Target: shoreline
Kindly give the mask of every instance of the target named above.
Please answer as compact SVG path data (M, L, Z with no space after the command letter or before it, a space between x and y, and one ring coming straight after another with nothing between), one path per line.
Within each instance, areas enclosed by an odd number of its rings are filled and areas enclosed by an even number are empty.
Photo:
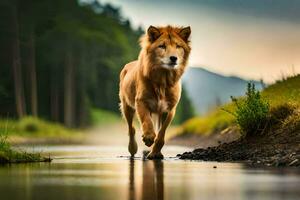
M300 169L300 132L290 132L252 136L243 138L241 137L236 138L237 131L230 132L230 131L224 134L218 134L211 136L203 137L198 136L199 140L203 140L196 145L195 144L194 150L190 152L186 152L177 155L180 159L187 160L201 160L206 161L229 162L241 162L253 167L257 166L259 167L263 166L272 167L297 167ZM178 137L171 140L177 141L183 140L182 143L192 140L196 140L195 136L190 135L183 139ZM215 144L217 145L208 145L210 144ZM231 142L230 139L234 139ZM220 144L216 144L217 141Z

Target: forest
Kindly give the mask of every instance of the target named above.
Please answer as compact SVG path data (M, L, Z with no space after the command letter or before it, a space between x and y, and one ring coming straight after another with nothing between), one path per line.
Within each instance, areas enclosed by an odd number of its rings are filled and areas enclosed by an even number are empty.
M0 118L21 118L25 116L32 116L42 118L50 121L59 122L68 127L83 127L89 125L91 109L96 108L118 113L118 89L119 73L124 64L137 58L139 50L138 39L143 32L141 27L136 29L132 28L129 20L121 16L119 9L107 4L101 4L97 1L53 0L29 0L25 1L17 0L1 0L0 9ZM183 93L182 101L186 106L180 106L176 122L181 122L192 115L192 108L185 93Z

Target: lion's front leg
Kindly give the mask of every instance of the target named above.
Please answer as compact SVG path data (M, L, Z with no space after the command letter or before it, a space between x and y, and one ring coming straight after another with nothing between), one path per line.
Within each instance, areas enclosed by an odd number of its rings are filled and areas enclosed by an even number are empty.
M161 150L164 145L165 141L164 139L165 137L165 133L167 128L173 119L175 114L175 110L177 110L174 108L168 113L166 118L162 125L156 138L154 142L154 143L153 147L151 151L147 157L149 159L163 159L163 154L162 156Z
M151 115L150 111L146 107L144 102L140 100L136 100L136 107L137 115L139 119L142 129L143 133L142 137L144 142L146 146L150 147L154 142L154 140L156 136L154 129L153 123L151 119Z

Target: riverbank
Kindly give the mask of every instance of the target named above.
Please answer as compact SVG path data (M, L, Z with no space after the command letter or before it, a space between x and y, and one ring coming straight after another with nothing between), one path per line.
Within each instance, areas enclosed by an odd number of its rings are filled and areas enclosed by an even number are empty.
M220 107L214 112L206 116L199 117L189 120L181 126L181 131L176 138L184 138L185 135L194 139L194 135L203 137L203 141L199 142L199 146L192 152L186 152L178 156L182 159L228 162L245 162L252 165L277 166L291 166L300 167L300 82L300 74L277 82L264 89L261 94L257 92L249 86L245 96L238 99L233 98L233 102ZM241 133L239 137L232 137L237 135Z
M27 153L29 152L14 149L5 137L1 136L0 139L0 164L15 163L21 163L40 162L51 162L52 159L49 157L45 157L43 156L39 153Z
M35 117L28 116L18 120L14 119L0 119L0 164L9 163L19 163L42 162L50 162L52 158L43 156L38 152L34 152L29 153L16 148L15 144L35 144L48 143L53 140L61 142L66 143L67 140L72 140L77 139L81 136L79 132L72 129L66 128L60 124L46 121Z
M181 159L185 159L209 161L230 162L243 162L253 166L295 167L300 167L300 110L297 106L292 109L288 106L281 106L271 111L270 118L268 119L268 123L264 130L255 134L250 134L243 136L239 133L239 128L232 126L219 133L206 136L199 136L195 139L195 134L188 134L185 136L178 136L171 140L187 144L192 140L195 144L198 140L198 144L194 145L196 149L191 152L186 152L177 156Z
M186 152L176 155L181 159L210 161L227 162L242 162L252 166L262 166L285 167L300 167L300 131L299 127L295 127L295 129L274 129L265 134L253 135L245 137L239 137L234 139L238 133L237 131L230 132L230 130L226 133L215 136L210 136L202 139L204 140L199 143L197 148L191 152ZM190 141L190 139L188 135L184 140ZM190 135L191 139L195 140L194 136ZM181 139L177 138L175 141ZM233 141L229 140L233 139Z

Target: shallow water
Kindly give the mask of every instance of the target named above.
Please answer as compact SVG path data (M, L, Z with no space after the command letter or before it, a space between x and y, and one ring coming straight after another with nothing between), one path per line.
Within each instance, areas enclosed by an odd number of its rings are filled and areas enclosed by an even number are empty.
M101 146L39 146L34 148L30 147L22 147L28 150L38 151L55 159L50 163L18 164L0 166L0 199L6 200L19 199L40 199L44 200L51 199L60 200L91 199L103 199L132 200L147 199L151 200L160 199L169 199L173 200L182 199L186 200L191 199L273 199L300 199L300 173L298 169L264 169L248 168L238 163L227 163L184 161L175 158L176 154L189 149L175 146L167 146L164 150L165 160L157 161L143 160L141 154L131 161L127 156L127 147Z

